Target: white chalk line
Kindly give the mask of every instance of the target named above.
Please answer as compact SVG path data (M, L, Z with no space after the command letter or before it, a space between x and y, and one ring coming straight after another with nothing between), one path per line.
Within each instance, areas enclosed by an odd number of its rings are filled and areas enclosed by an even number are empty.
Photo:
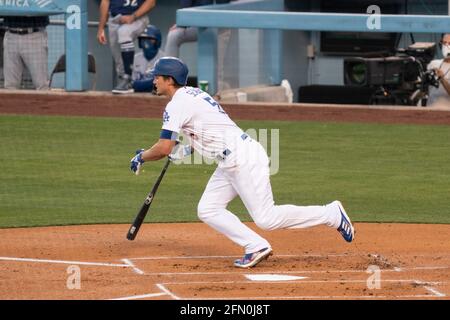
M224 272L159 272L145 273L146 275L153 276L184 276L199 275L240 275L248 273L244 271L232 271ZM280 274L304 274L327 273L367 273L367 270L363 270L357 269L359 270L307 270L285 271L258 271L258 273L263 274L271 274L275 273ZM402 272L424 270L437 270L446 269L450 268L450 266L428 266L424 267L416 267L402 268L399 271L398 268L388 269L380 269L380 272Z
M93 262L58 260L44 259L9 257L0 257L0 261L32 262L41 263L69 264L78 265L104 266L113 267L128 267L133 269L137 274L156 275L203 275L242 274L242 271L232 272L162 272L146 273L142 270L136 267L132 261L133 260L154 260L177 259L191 259L226 258L238 257L236 256L179 256L169 257L152 257L134 258L122 259L124 264ZM348 270L308 270L286 271L277 271L277 273L284 274L311 273L355 273L366 272L366 270ZM450 266L419 266L415 267L402 267L404 268L395 267L392 269L381 269L380 272L395 272L423 270L431 270L448 269ZM273 271L261 271L258 273L273 273ZM292 257L295 255L282 255L282 257ZM332 256L330 255L326 255L323 257Z
M202 255L196 256L159 256L145 257L141 257L127 258L130 260L161 260L180 259L184 259L188 260L191 259L230 259L242 257L242 255L210 255L206 256ZM341 254L305 254L301 255L297 254L287 255L277 254L272 257L277 258L292 258L299 257L297 258L308 257L317 258L340 257L364 257L368 256L374 258L381 258L387 259L383 256L378 254L362 254L346 253ZM434 257L437 255L429 255L424 254L420 255L413 255L416 257ZM441 254L438 256L445 257L450 256L450 255Z
M134 272L138 274L143 275L145 274L145 272L138 268L128 259L122 259L123 262L133 269Z
M143 257L127 258L130 260L161 260L182 259L187 259L185 260L194 259L230 259L242 257L242 255L213 255L215 256L209 255L211 256L165 256L147 257ZM310 255L276 255L276 257L288 258L291 257L320 257L324 258L329 257L334 257L355 256L350 254L338 254L320 255L312 254Z
M367 280L297 280L269 281L256 281L248 280L244 281L238 280L240 281L198 281L176 282L165 282L161 284L166 285L181 285L204 284L255 284L255 285L263 283L274 284L280 283L285 284L293 283L298 284L323 283L367 283ZM428 282L420 283L416 280L406 279L390 279L382 280L378 280L381 282L402 283L419 284L423 286L426 285L438 285L443 284L449 282Z
M381 282L402 283L406 283L422 285L424 289L431 293L430 295L426 294L408 295L387 295L353 296L338 295L336 296L275 296L253 297L201 297L176 298L183 300L273 300L312 299L383 299L388 298L403 299L414 298L418 299L429 298L441 298L446 297L446 295L426 285L437 285L449 282L423 282L415 280L380 280ZM285 284L290 283L300 284L317 283L366 283L367 280L305 280L300 280L296 281L227 281L200 281L178 282L167 282L158 284L158 286L184 285L207 284L253 284L268 283L272 284L277 283ZM165 287L168 292L170 291Z
M5 261L27 262L44 263L64 264L77 265L101 266L114 267L130 267L130 265L126 264L103 263L97 262L89 262L75 261L57 260L41 259L27 258L5 257L0 257L0 260Z
M122 297L118 298L108 299L109 300L135 300L140 299L151 298L156 297L169 295L167 293L163 292L160 293L155 293L139 295Z
M431 270L446 269L450 268L450 266L420 266L422 267L406 268L402 268L402 270L414 269L415 270Z
M165 293L170 296L175 300L180 300L182 299L174 294L169 290L162 284L156 284L157 287Z
M429 286L432 285L438 285L443 283L433 283L425 282L418 280L414 280L415 284L423 286L427 291L432 293L435 297L445 297L447 296L443 293L432 287ZM448 282L443 282L446 283Z
M440 292L434 288L426 286L424 288L435 295L437 297L446 297L446 295Z
M166 275L170 276L175 275L223 275L234 274L238 275L246 273L244 271L226 272L160 272L146 273L142 270L136 267L130 258L121 260L126 263L122 264L92 262L72 261L62 260L38 259L32 258L0 257L0 261L32 262L41 263L69 264L74 265L106 266L111 267L125 267L132 268L137 274L156 275ZM297 270L295 271L278 271L275 273L284 274L318 273L366 273L366 270ZM450 268L450 266L420 266L416 267L407 267L401 268L395 267L392 269L380 269L381 272L399 272L423 270L437 270ZM272 271L259 271L258 273L267 274L274 273ZM135 258L132 260L139 260L150 259L150 258ZM183 259L196 258L194 257L178 257ZM202 256L206 258L212 256ZM173 257L163 257L168 259ZM223 257L222 255L217 257ZM225 256L228 258L231 256Z

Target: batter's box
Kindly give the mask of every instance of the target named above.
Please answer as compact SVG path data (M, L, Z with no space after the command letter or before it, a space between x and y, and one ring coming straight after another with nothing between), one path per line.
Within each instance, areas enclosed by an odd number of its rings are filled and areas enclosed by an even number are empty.
M278 272L298 272L312 270L319 272L326 272L332 270L345 270L351 272L365 270L373 263L373 259L368 255L348 255L344 254L338 255L277 255L276 253L267 260L260 263L256 268L252 269L258 272L269 272L275 270ZM207 273L218 272L242 272L242 270L233 266L233 261L241 256L193 256L189 257L160 257L138 258L130 259L137 267L146 273L186 273L203 272Z
M227 282L225 278L223 282L168 282L163 284L168 290L181 299L268 299L272 300L279 299L385 299L393 300L398 299L424 299L428 298L432 299L441 298L425 284L418 283L414 280L396 280L382 281L380 289L368 289L366 281L355 280L321 281L302 280L293 282L263 282L237 281Z

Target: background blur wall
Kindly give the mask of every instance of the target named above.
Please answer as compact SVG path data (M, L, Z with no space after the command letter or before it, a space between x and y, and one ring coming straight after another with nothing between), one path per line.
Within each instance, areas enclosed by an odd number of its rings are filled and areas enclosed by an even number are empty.
M298 31L283 31L283 78L288 79L294 92L294 102L297 98L297 91L299 86L314 84L320 84L343 85L343 61L344 57L327 55L320 52L320 32ZM237 83L241 86L248 86L256 84L261 77L256 71L258 67L255 53L261 51L261 31L248 29L244 30L234 31L230 43L232 50L227 54L233 54L246 61L239 65L225 64L226 69L238 69L245 73L245 77L241 77L239 82L231 80L232 84ZM99 76L97 90L112 90L114 73L109 47L100 46L96 39L96 27L89 27L89 49L97 58L97 65ZM163 36L162 49L165 45L168 31L175 21L176 11L179 7L179 0L159 0L155 9L149 13L150 22L160 28ZM407 14L423 14L444 15L448 14L448 0L425 1L417 0L408 0ZM192 76L197 75L197 43L186 43L181 46L180 56L188 65ZM320 11L320 0L286 0L286 5L290 10L294 2L294 9L300 11ZM98 8L100 0L89 1L89 21L98 21ZM414 34L415 41L423 41L438 42L440 35L435 34ZM316 53L315 59L308 59L306 49L309 44L314 46ZM403 34L399 46L404 47L410 44L411 40L408 34ZM398 1L403 10L405 0Z
M314 84L327 85L343 85L343 61L344 57L327 55L320 52L320 32L298 31L283 31L283 67L283 78L290 81L294 94L294 102L297 98L297 91L299 86ZM229 63L225 65L225 69L243 73L238 82L231 79L231 83L241 86L257 85L261 78L259 61L256 53L266 50L262 46L262 30L246 30L234 30L232 39L230 42L231 50L226 54L239 56L242 61L240 65ZM96 40L97 26L93 24L89 28L89 51L94 54L97 62L97 90L108 91L112 89L115 77L113 63L109 47L100 45ZM162 49L165 45L168 31L175 22L176 11L179 7L179 0L159 0L155 9L151 11L149 15L151 23L160 28L163 36ZM448 0L423 1L419 0L408 0L407 14L448 15ZM55 63L64 50L63 25L48 26L49 38L49 73L53 68ZM197 72L197 43L186 43L181 46L180 56L189 66L191 76L195 76ZM320 11L320 0L285 0L285 3L290 10L297 11ZM100 0L89 0L88 5L88 19L92 22L98 22ZM416 41L438 42L440 35L436 34L414 34ZM308 59L306 49L309 44L314 46L316 54L314 59ZM405 47L412 42L408 34L404 34L400 42L400 47ZM63 86L63 76L59 75L55 77L55 86ZM53 16L52 21L61 21L63 17ZM404 10L404 0L398 2ZM4 76L0 72L0 87Z

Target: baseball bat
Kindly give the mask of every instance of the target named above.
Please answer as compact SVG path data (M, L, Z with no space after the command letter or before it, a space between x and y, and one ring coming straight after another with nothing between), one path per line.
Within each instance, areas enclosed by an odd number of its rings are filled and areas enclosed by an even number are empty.
M134 220L127 234L127 240L134 240L147 214L160 184L171 161L168 157L167 160L158 178L149 194L147 196L142 206Z

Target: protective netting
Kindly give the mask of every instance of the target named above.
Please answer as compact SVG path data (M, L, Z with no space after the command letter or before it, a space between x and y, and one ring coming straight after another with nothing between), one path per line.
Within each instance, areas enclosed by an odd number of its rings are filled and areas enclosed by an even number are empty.
M49 78L54 67L61 55L65 53L65 48L64 15L56 15L50 17L50 25L48 25L46 29L48 42L48 57L47 61L48 67L48 78ZM4 88L4 64L7 63L4 59L4 39L7 29L3 23L3 19L0 19L0 88ZM28 68L24 68L22 76L21 89L33 89L35 88ZM52 87L64 87L64 76L60 74L54 76ZM28 43L24 44L28 46ZM32 48L30 48L31 52Z

